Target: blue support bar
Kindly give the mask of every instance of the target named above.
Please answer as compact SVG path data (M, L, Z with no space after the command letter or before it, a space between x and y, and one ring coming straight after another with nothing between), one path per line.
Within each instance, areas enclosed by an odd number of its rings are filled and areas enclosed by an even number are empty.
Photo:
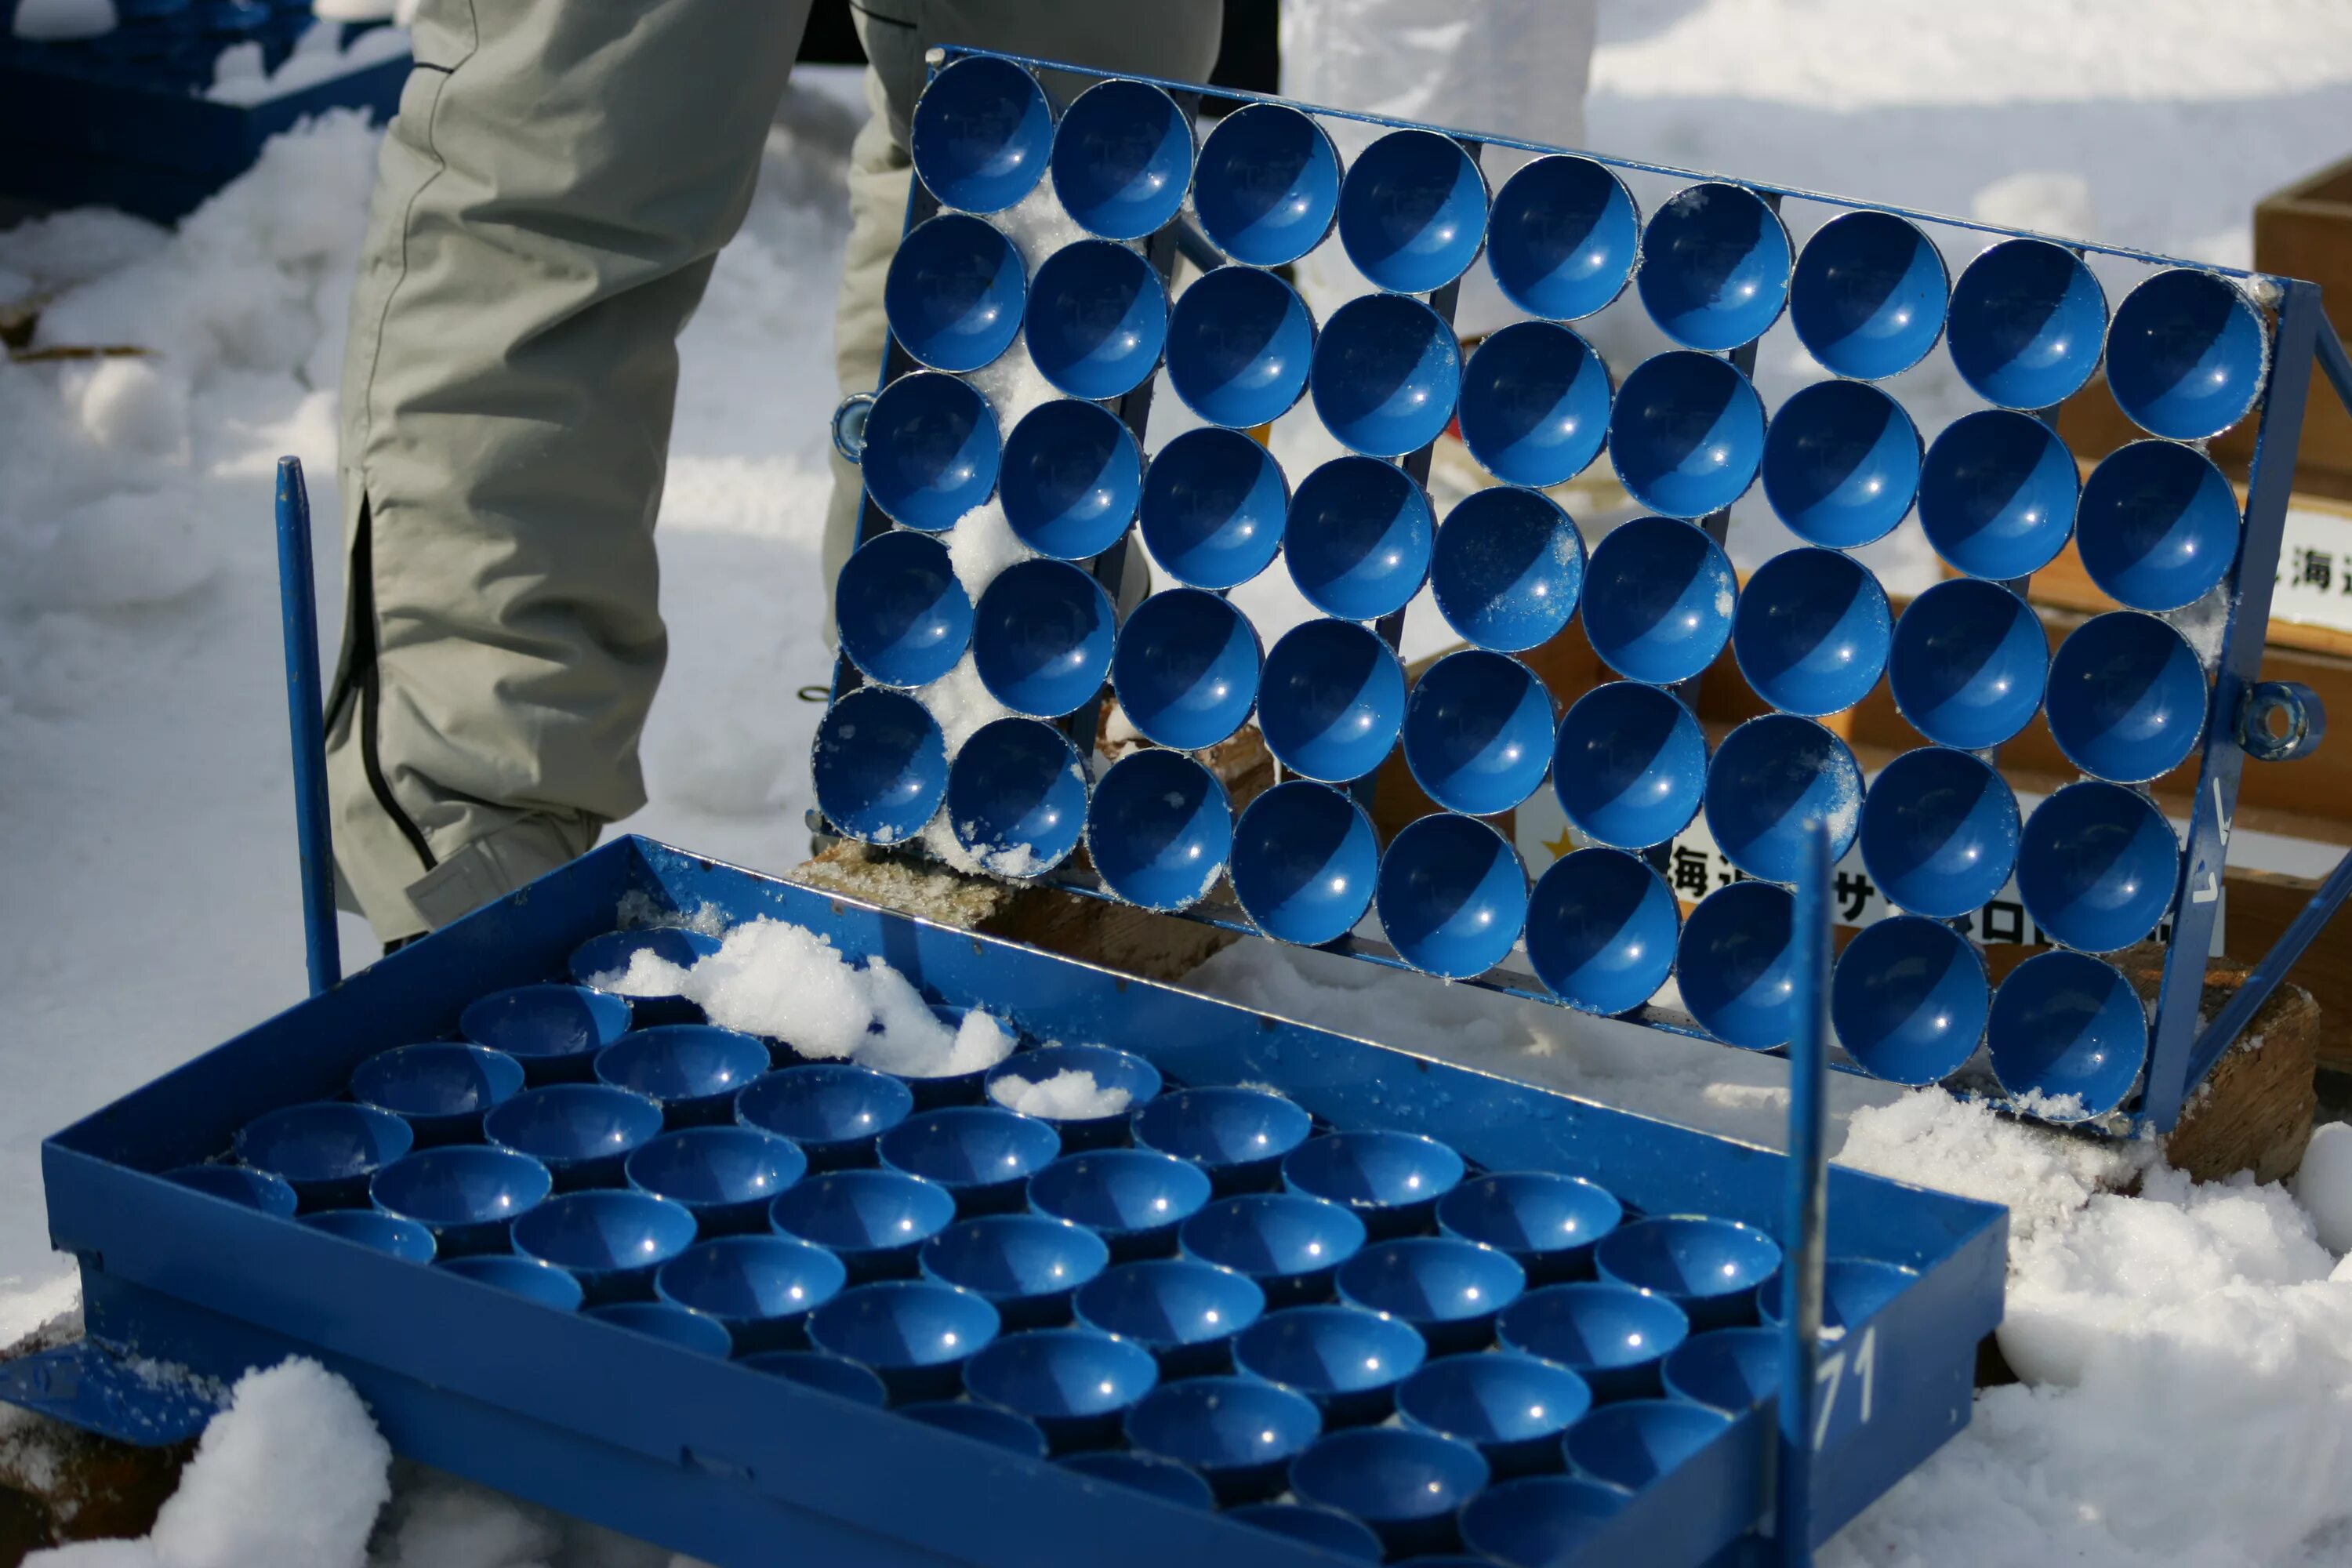
M2189 1082L2200 1081L2252 1017L2352 892L2352 852L2347 852L2234 994L2198 1037L2189 1070Z
M2347 414L2352 414L2352 356L2348 356L2344 344L2329 322L2323 318L2316 328L2316 345L2320 364L2340 404Z
M1817 824L1808 835L1795 892L1792 975L1795 1026L1789 1045L1790 1095L1781 1279L1782 1381L1779 1397L1774 1527L1781 1568L1809 1568L1812 1561L1812 1462L1818 1404L1817 1363L1823 1288L1827 1183L1824 1118L1829 1035L1831 866L1826 826Z
M310 505L299 460L289 456L278 461L276 508L281 616L303 903L306 957L311 994L321 994L341 979L333 881L334 874L325 773L324 711L318 640Z

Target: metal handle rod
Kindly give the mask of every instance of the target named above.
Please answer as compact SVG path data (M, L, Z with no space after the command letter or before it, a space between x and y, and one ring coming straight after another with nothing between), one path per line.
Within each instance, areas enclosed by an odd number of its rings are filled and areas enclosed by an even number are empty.
M324 713L318 639L310 506L300 462L288 456L278 462L276 507L280 604L308 973L312 995L336 985L341 976L334 899L331 841L325 773Z
M2199 1082L2302 957L2307 948L2352 894L2352 852L2347 853L2241 985L2198 1037L2188 1081Z
M1786 1250L1780 1281L1782 1373L1778 1406L1775 1526L1780 1568L1809 1568L1812 1561L1811 1473L1817 1411L1817 1368L1825 1249L1826 1173L1824 1111L1829 1019L1831 875L1826 824L1816 824L1807 831L1795 893L1791 977L1795 1026L1789 1046L1790 1096L1783 1238Z

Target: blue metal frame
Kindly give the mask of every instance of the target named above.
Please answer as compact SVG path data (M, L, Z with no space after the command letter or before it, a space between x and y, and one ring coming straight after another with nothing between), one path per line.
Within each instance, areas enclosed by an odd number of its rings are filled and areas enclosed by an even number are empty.
M1796 1239L1786 1250L1780 1285L1781 1321L1781 1379L1777 1408L1776 1538L1780 1544L1782 1568L1810 1568L1813 1490L1811 1436L1817 1415L1819 1343L1826 1252L1826 1152L1824 1129L1827 1055L1832 1035L1829 1014L1832 873L1826 828L1811 833L1795 896L1794 929L1801 945L1792 970L1798 1029L1791 1040L1788 1162L1781 1236Z
M275 510L279 575L279 591L309 984L313 994L325 991L341 978L334 892L334 867L325 774L324 711L317 629L310 510L299 460L287 456L278 465Z

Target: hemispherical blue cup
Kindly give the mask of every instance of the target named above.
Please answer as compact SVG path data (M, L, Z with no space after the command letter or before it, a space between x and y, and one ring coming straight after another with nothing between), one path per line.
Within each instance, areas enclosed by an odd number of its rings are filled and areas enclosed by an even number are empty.
M1552 154L1533 160L1507 178L1494 200L1486 252L1488 267L1505 297L1531 315L1566 321L1591 314L1616 300L1630 278L1639 251L1640 220L1634 203L1621 180L1606 167L1587 158Z
M854 1064L824 1062L800 1065L770 1074L749 1086L737 1097L736 1116L739 1124L786 1138L800 1147L814 1171L871 1163L876 1138L905 1120L913 1109L913 1095L904 1081Z
M469 1042L516 1058L523 1067L526 1081L534 1084L592 1079L594 1055L629 1030L633 1015L632 999L582 985L532 984L495 992L468 1005L459 1016L460 1031ZM614 968L625 969L628 960L620 956Z
M1520 1265L1530 1283L1539 1285L1591 1276L1591 1248L1622 1222L1624 1207L1604 1187L1582 1178L1543 1172L1513 1172L1483 1175L1465 1183L1441 1198L1435 1215L1442 1232L1506 1253Z
M1020 201L1045 174L1054 136L1053 114L1042 89L1026 69L1001 58L966 57L946 65L922 91L910 118L908 145L916 174L943 205L972 212L997 212Z
M179 1167L165 1173L165 1181L281 1218L294 1215L300 1201L292 1187L278 1176L241 1166L215 1164L200 1164Z
M1415 820L1395 835L1383 856L1376 880L1375 900L1383 932L1401 958L1416 968L1454 980L1475 976L1503 962L1525 925L1528 888L1523 866L1508 842L1487 824L1450 813L1435 813Z
M704 1314L663 1302L617 1301L585 1309L583 1316L650 1336L696 1353L719 1359L728 1357L732 1343L726 1327Z
M1330 1557L1379 1564L1386 1555L1380 1537L1363 1523L1330 1509L1295 1502L1258 1501L1230 1509L1224 1516L1235 1521L1306 1543Z
M1454 508L1435 537L1430 581L1437 606L1449 626L1476 647L1508 653L1537 647L1562 631L1578 608L1586 556L1581 537L1570 515L1541 491L1500 486L1475 491Z
M1368 1234L1363 1222L1341 1205L1287 1192L1245 1194L1210 1204L1181 1227L1181 1237L1184 1256L1239 1273L1257 1283L1271 1307L1278 1309L1318 1302L1329 1298L1337 1268L1364 1247Z
M2006 408L2032 410L2053 406L2084 386L2099 363L2107 323L2105 296L2086 265L2068 248L2046 241L2020 237L1992 245L1964 268L1952 290L1948 323L1948 352L1963 380L1987 401Z
M1552 765L1553 788L1570 822L1589 837L1625 848L1642 848L1671 839L1690 823L1700 805L1707 770L1705 737L1691 710L1664 689L1638 681L1613 681L1595 687L1573 702L1560 723Z
M1190 752L1207 749L1231 737L1249 716L1256 700L1262 659L1261 645L1249 620L1218 594L1181 587L1153 594L1132 610L1118 633L1109 676L1120 707L1138 732L1159 744Z
M1766 425L1761 404L1747 377L1723 359L1686 350L1663 353L1637 365L1622 384L1611 416L1610 447L1619 476L1636 502L1666 517L1693 519L1728 507L1747 490L1761 463Z
M1580 1549L1633 1501L1633 1494L1624 1489L1580 1477L1530 1475L1485 1489L1465 1508L1458 1525L1465 1543L1482 1556L1519 1568L1535 1568L1573 1561Z
M415 1139L407 1122L391 1112L349 1102L319 1101L283 1107L257 1116L239 1130L234 1142L237 1158L248 1166L278 1177L293 1188L304 1206L314 1209L350 1206L365 1203L371 1177L410 1152Z
M1756 1320L1758 1291L1776 1282L1782 1258L1779 1245L1761 1230L1739 1222L1703 1215L1649 1216L1621 1226L1595 1245L1594 1258L1600 1278L1666 1298L1683 1310L1694 1331L1749 1324Z
M1528 1293L1497 1318L1497 1337L1502 1346L1566 1366L1584 1380L1597 1401L1644 1396L1657 1393L1660 1363L1689 1336L1689 1321L1679 1305L1656 1293L1610 1281L1578 1281L1549 1286Z
M1604 1405L1591 1412L1569 1433L1561 1444L1570 1466L1590 1479L1638 1490L1689 1459L1730 1427L1734 1416L1710 1406L1680 1400L1644 1398Z
M1768 500L1783 523L1806 542L1835 549L1853 548L1882 538L1903 521L1917 493L1925 451L1916 426L1900 404L1874 385L1833 379L1814 384L1793 394L1774 415L1765 437L1760 476Z
M956 1219L954 1196L940 1184L894 1170L841 1170L811 1176L779 1195L770 1207L770 1224L776 1233L828 1249L842 1260L854 1281L915 1274L920 1247Z
M2153 781L2189 757L2204 726L2208 689L2199 657L2178 629L2153 616L2125 610L2095 616L2066 636L2052 659L2044 707L2053 739L2066 757L2088 773L2123 784Z
M2099 463L2085 483L2078 510L2076 542L2084 570L2097 586L2129 607L2158 613L2181 608L2201 598L2223 579L2237 554L2241 515L2234 492L2210 459L2194 447L2168 441L2138 441L2118 448Z
M1284 556L1293 582L1311 605L1327 615L1348 620L1375 621L1406 606L1427 579L1433 554L1436 522L1426 491L1398 466L1362 456L1336 458L1307 474L1293 496L1286 527Z
M1335 1280L1340 1300L1403 1320L1422 1334L1433 1355L1441 1357L1485 1348L1491 1341L1495 1315L1525 1291L1526 1273L1507 1254L1454 1237L1416 1236L1377 1242L1340 1267Z
M802 1347L805 1342L805 1315L838 1293L847 1282L847 1270L839 1258L821 1247L775 1235L740 1235L702 1241L661 1266L655 1279L659 1299L719 1322L728 1333L737 1352Z
M965 1387L974 1399L1016 1413L1036 1423L1057 1453L1112 1446L1117 1441L1126 1413L1159 1382L1159 1366L1150 1352L1141 1346L1087 1328L1034 1329L1000 1337L976 1352L962 1371Z
M917 372L892 382L877 394L866 418L859 464L867 494L891 519L906 526L929 532L942 532L994 492L1001 459L1001 438L995 416L982 394L964 381L938 372Z
M1073 398L1098 400L1119 396L1143 382L1158 364L1169 340L1171 312L1163 285L1141 255L1128 246L1092 239L1065 246L1041 262L1030 291L1026 321L1027 347L1039 373L1054 387Z
M811 1342L819 1350L862 1365L879 1377L892 1404L952 1398L961 1387L964 1365L972 1355L996 1338L1001 1326L994 1307L975 1294L929 1281L887 1280L853 1286L811 1313L807 1326Z
M1369 816L1345 793L1322 784L1293 778L1257 796L1237 820L1232 877L1235 896L1255 925L1276 940L1309 946L1335 941L1354 928L1370 906L1380 849Z
M1766 1326L1717 1330L1693 1336L1665 1359L1662 1371L1663 1389L1668 1395L1735 1415L1743 1414L1776 1396L1781 1377L1781 1346L1779 1330Z
M999 876L1036 877L1056 867L1076 849L1083 831L1087 787L1077 752L1068 739L1048 723L1026 718L1007 718L986 724L971 735L950 764L945 800L948 820L959 844L986 868Z
M788 1140L757 1129L739 1125L694 1127L663 1134L632 1152L624 1164L630 1186L682 1205L695 1214L705 1237L765 1229L769 1206L776 1195L798 1181L809 1167L805 1154Z
M470 1141L478 1135L484 1112L520 1090L525 1078L520 1063L512 1057L467 1043L436 1042L396 1047L367 1058L352 1072L352 1092L361 1103L401 1116L409 1124L418 1145Z
M1480 252L1489 196L1475 162L1457 142L1432 131L1404 128L1380 137L1354 159L1341 181L1338 209L1338 231L1349 261L1377 288L1401 294L1426 293L1458 279Z
M2016 735L2041 708L2051 660L2047 635L2039 618L2022 598L2000 584L1958 578L1936 584L1916 597L1898 619L1889 652L1890 691L1901 714L1932 742L1968 751L1988 750Z
M1021 330L1027 277L1019 253L1002 231L981 218L947 212L922 222L903 236L888 267L884 291L885 312L892 336L916 361L939 371L966 373L989 364L1008 349Z
M1266 1298L1258 1285L1242 1274L1190 1258L1153 1258L1122 1264L1081 1286L1073 1300L1076 1321L1082 1325L1144 1345L1158 1358L1163 1375L1173 1378L1230 1370L1230 1340L1263 1315Z
M1331 435L1353 451L1388 458L1420 449L1444 431L1453 416L1462 378L1462 353L1453 328L1428 305L1402 294L1371 294L1350 300L1327 317L1315 346L1309 385L1317 414Z
M1990 994L1982 960L1966 938L1937 920L1907 915L1877 922L1859 931L1838 958L1831 990L1831 1014L1838 1042L1873 1076L1914 1086L1937 1082L1957 1071L1973 1054L1988 1020Z
M2119 407L2149 434L2173 440L2200 441L2219 435L2242 419L2262 394L2270 362L2263 315L2236 284L2210 271L2176 268L2158 273L2136 287L2118 305L2107 338L2108 384Z
M1204 234L1234 261L1272 268L1300 258L1322 241L1335 219L1341 175L1339 158L1328 135L1309 116L1281 103L1248 103L1222 119L1203 142L1198 157L1193 195L1195 211Z
M1423 672L1408 700L1402 731L1404 755L1415 781L1441 807L1471 816L1491 816L1517 806L1538 788L1549 765L1556 718L1549 693L1527 666L1506 655L1472 647L1444 656Z
M1146 1147L1136 1149L1098 1149L1066 1155L1037 1171L1028 1181L1027 1202L1035 1214L1080 1226L1102 1237L1118 1261L1163 1256L1174 1248L1178 1228L1210 1200L1212 1189L1211 1173L1187 1156ZM1159 1101L1147 1103L1139 1118Z
M2037 806L2023 828L2018 876L2019 890L2028 912L2047 934L2067 946L2091 952L2108 952L2136 943L2153 931L2171 904L2179 881L2181 849L2173 829L2156 805L2129 788L2086 780L2060 789Z
M632 1032L597 1054L595 1070L600 1082L651 1099L663 1107L666 1121L672 1127L721 1123L730 1119L735 1093L769 1070L769 1047L756 1036L706 1024L662 1026Z
M573 1277L551 1264L501 1253L442 1258L436 1266L449 1272L530 1300L560 1311L575 1311L582 1306L585 1295Z
M1374 771L1392 751L1400 735L1408 687L1398 658L1371 628L1341 618L1306 621L1279 638L1266 656L1260 684L1257 719L1270 752L1286 768L1311 780L1345 784Z
M1612 397L1610 369L1586 341L1573 331L1549 321L1521 321L1490 333L1472 354L1460 377L1459 424L1463 442L1481 466L1507 485L1541 488L1562 483L1584 470L1600 454L1606 438Z
M898 1412L907 1418L1033 1459L1044 1459L1050 1449L1046 1437L1035 1423L1009 1410L965 1400L940 1400L910 1405Z
M567 963L573 984L607 993L622 1000L629 1011L622 1015L620 1027L596 1044L608 1044L625 1027L706 1021L700 1005L675 993L649 994L622 990L636 952L645 950L669 964L688 970L721 949L720 937L677 926L655 926L612 931L589 940L572 952ZM592 1077L590 1059L578 1059L578 1078Z
M1053 1127L1060 1136L1062 1148L1068 1152L1124 1144L1132 1111L1159 1094L1164 1082L1158 1069L1142 1057L1101 1045L1057 1043L1018 1054L990 1068L983 1082L986 1095L991 1101L1018 1110L1024 1092L1069 1072L1084 1073L1092 1079L1097 1095L1125 1094L1120 1109L1093 1115L1067 1116L1046 1114L1041 1110L1021 1110Z
M1884 670L1891 644L1893 619L1885 590L1869 569L1840 551L1806 547L1783 552L1755 570L1738 598L1731 634L1735 657L1748 683L1766 701L1785 712L1816 717L1845 710L1866 698Z
M788 1380L870 1408L883 1408L887 1402L887 1394L880 1378L869 1369L855 1362L822 1352L784 1350L758 1352L740 1358L740 1365Z
M1072 1454L1058 1461L1063 1469L1139 1490L1181 1506L1205 1510L1213 1509L1216 1501L1208 1482L1194 1471L1175 1462L1130 1450L1104 1450Z
M1710 763L1704 804L1708 828L1731 863L1754 877L1784 883L1793 882L1801 871L1809 837L1826 825L1832 864L1851 847L1859 829L1864 779L1850 749L1840 737L1814 721L1784 714L1769 714L1743 722L1723 740Z
M366 1209L340 1209L324 1211L302 1216L301 1224L409 1262L422 1264L433 1262L437 1246L430 1230L415 1221Z
M1882 769L1865 795L1858 839L1865 869L1883 893L1902 910L1942 920L1969 915L2000 892L2017 861L2021 819L2014 795L1996 770L1975 755L1947 747L1929 746L1905 752Z
M624 1182L625 1159L664 1130L663 1108L648 1097L608 1085L560 1083L530 1089L493 1110L485 1119L485 1136L493 1146L539 1162L549 1170L559 1191L620 1186Z
M1487 1483L1491 1471L1474 1446L1427 1431L1380 1426L1335 1432L1319 1438L1290 1464L1291 1489L1300 1501L1342 1512L1372 1527L1391 1556L1444 1549L1458 1543L1454 1515Z
M1097 696L1108 672L1116 637L1117 616L1108 595L1088 573L1066 562L1047 559L1020 562L999 574L983 593L976 611L973 652L978 676L990 694L1015 712L1037 718L1058 718Z
M543 1202L553 1188L548 1168L525 1155L474 1145L449 1145L417 1152L381 1170L369 1185L373 1205L390 1215L419 1222L434 1234L439 1254L446 1258L474 1253L505 1251L510 1222Z
M1204 898L1228 864L1233 838L1231 805L1223 784L1207 766L1182 752L1156 749L1132 751L1108 768L1097 782L1088 812L1085 838L1097 870L1108 889L1120 900L1146 909L1167 911L1183 909Z
M1643 229L1636 286L1647 312L1667 336L1688 349L1711 352L1727 351L1757 339L1780 317L1790 290L1793 250L1785 226L1761 195L1743 186L1706 181L1682 190L1660 207Z
M1136 510L1142 488L1141 462L1133 437L1117 416L1099 405L1072 397L1045 402L1022 417L1006 438L998 493L1009 527L1023 542L1042 554L1071 561L1089 559L1121 540Z
M1230 1505L1270 1497L1283 1489L1287 1462L1320 1435L1321 1416L1314 1404L1299 1393L1253 1378L1235 1376L1202 1376L1160 1384L1126 1414L1125 1432L1133 1449L1185 1465L1204 1477L1220 1504Z
M2030 415L1994 408L1966 416L1947 427L1928 448L1923 466L1918 504L1920 524L1929 542L1946 562L1972 576L2006 583L2047 566L2063 550L2073 530L2080 484L2072 455L2049 426Z
M1423 1135L1390 1130L1349 1129L1310 1139L1285 1156L1282 1170L1286 1189L1343 1205L1363 1221L1370 1237L1377 1238L1408 1235L1428 1228L1437 1202L1463 1180L1466 1165L1450 1146Z
M1698 1023L1717 1038L1743 1048L1765 1050L1784 1043L1793 1028L1793 905L1789 890L1769 882L1735 882L1706 896L1685 919L1676 957L1683 1003Z
M1138 514L1139 531L1153 560L1181 584L1222 591L1249 581L1270 565L1281 543L1290 499L1286 478L1265 447L1242 432L1210 426L1175 436L1154 456L1146 473Z
M1612 530L1594 547L1586 574L1583 603L1585 630L1598 655L1615 670L1635 680L1670 686L1700 674L1719 656L1731 632L1738 588L1731 564L1720 546L1693 524L1666 518L1637 518Z
M1307 387L1316 333L1312 317L1296 291L1280 278L1253 267L1226 266L1203 274L1178 297L1170 311L1165 362L1171 385L1182 404L1211 424L1244 430L1268 424L1288 411Z
M887 845L912 837L930 821L945 794L947 768L944 736L938 723L919 701L903 692L866 686L839 698L820 721L812 746L811 776L819 809L841 833L863 841Z
M930 683L951 670L969 644L972 621L972 603L955 575L945 545L938 540L911 531L891 530L860 546L843 567L836 584L835 611L841 646L862 672L879 684L910 688Z
M1916 1270L1880 1260L1854 1258L1832 1258L1824 1263L1821 1326L1825 1331L1849 1331L1858 1329L1920 1279ZM1784 1322L1779 1289L1759 1294L1759 1313L1764 1324L1777 1329Z
M1938 249L1916 225L1887 213L1862 210L1843 213L1822 226L1805 245L1796 265L1790 297L1790 321L1802 345L1833 375L1870 380L1891 376L1917 363L1933 348L1941 332L1948 305L1948 276Z
M1097 1236L1076 1225L1032 1214L996 1214L961 1221L925 1242L918 1258L924 1277L978 1293L992 1302L1007 1328L1050 1326L1070 1321L1072 1293L1099 1277L1109 1263L1109 1248Z
M1392 1409L1396 1387L1423 1363L1428 1352L1422 1337L1405 1322L1350 1305L1309 1305L1270 1312L1234 1338L1234 1364L1242 1373L1292 1389L1316 1403L1327 1428L1381 1422Z
M1556 997L1577 1010L1602 1015L1620 1014L1640 1006L1654 994L1671 973L1680 922L1678 903L1656 870L1636 857L1620 850L1595 847L1575 851L1553 863L1538 880L1530 898L1525 942L1531 967Z
M1399 1388L1397 1411L1405 1427L1438 1434L1475 1447L1497 1479L1554 1469L1560 1465L1559 1437L1591 1408L1593 1396L1580 1376L1566 1368L1520 1352L1505 1351L1490 1354L1450 1356L1426 1363Z
M692 1214L680 1205L640 1193L620 1190L589 1190L558 1194L517 1216L510 1230L515 1253L562 1267L578 1281L590 1303L650 1298L656 1270L693 1244L697 1228Z
M1307 1111L1288 1098L1264 1089L1206 1085L1160 1096L1134 1112L1130 1129L1137 1147L1164 1153L1201 1167L1219 1194L1260 1189L1276 1183L1283 1159L1311 1136L1313 1121Z
M881 1134L876 1146L883 1166L939 1184L955 1196L960 1214L999 1212L1019 1205L1028 1178L1060 1154L1059 1139L1050 1125L995 1106L953 1106L920 1112Z
M1088 88L1069 103L1055 130L1050 164L1055 189L1066 213L1083 228L1108 240L1133 240L1150 235L1177 215L1191 183L1194 155L1191 118L1165 90L1144 82L1113 78Z

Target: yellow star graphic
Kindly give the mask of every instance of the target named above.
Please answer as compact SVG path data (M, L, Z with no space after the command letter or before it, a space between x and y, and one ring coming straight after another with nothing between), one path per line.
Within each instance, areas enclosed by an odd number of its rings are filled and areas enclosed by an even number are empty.
M1574 847L1571 831L1564 826L1559 839L1544 841L1545 847L1555 859L1562 858L1571 852Z

